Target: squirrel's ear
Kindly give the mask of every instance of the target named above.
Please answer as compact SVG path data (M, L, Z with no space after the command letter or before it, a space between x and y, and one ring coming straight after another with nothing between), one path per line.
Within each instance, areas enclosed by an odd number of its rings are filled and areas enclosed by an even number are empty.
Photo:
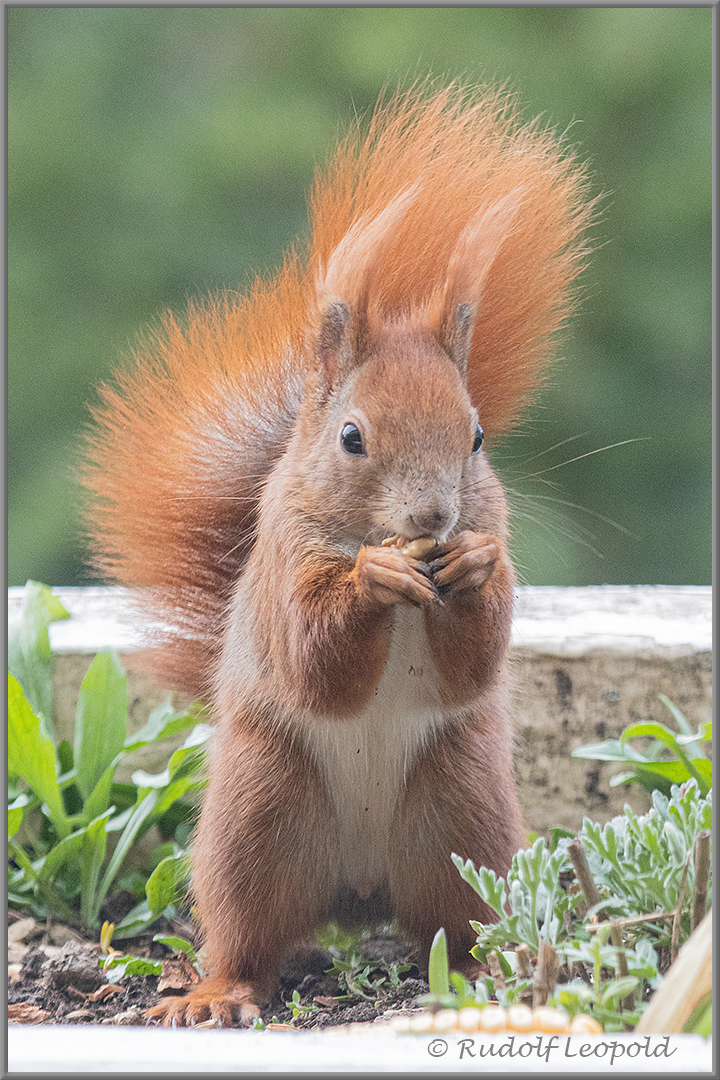
M443 345L463 378L466 374L468 362L470 355L472 340L477 314L477 309L475 305L468 303L459 303L447 320L443 330Z
M324 311L315 340L314 353L315 378L317 389L321 396L326 397L343 377L352 365L355 341L352 312L348 304L341 301L332 301Z

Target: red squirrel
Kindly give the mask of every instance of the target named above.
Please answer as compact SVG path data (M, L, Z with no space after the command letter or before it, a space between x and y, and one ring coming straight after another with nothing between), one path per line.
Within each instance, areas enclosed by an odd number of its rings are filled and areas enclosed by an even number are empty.
M513 776L513 737L506 664L515 580L509 554L506 497L485 449L514 425L550 358L555 334L572 309L591 211L584 171L553 132L520 123L506 94L452 85L439 90L414 87L379 103L365 132L358 122L316 180L311 199L312 234L305 250L292 251L276 277L190 307L182 322L167 315L112 386L103 387L85 481L95 494L90 514L95 564L108 578L133 589L152 622L153 668L167 683L208 699L216 726L209 761L209 782L193 846L193 901L200 920L207 977L185 996L165 998L151 1013L163 1023L248 1022L275 986L284 955L331 919L346 924L392 918L425 956L438 927L447 931L451 967L471 971L472 919L492 921L492 913L460 877L451 860L452 851L505 875L525 836ZM406 545L422 538L428 551L416 559Z

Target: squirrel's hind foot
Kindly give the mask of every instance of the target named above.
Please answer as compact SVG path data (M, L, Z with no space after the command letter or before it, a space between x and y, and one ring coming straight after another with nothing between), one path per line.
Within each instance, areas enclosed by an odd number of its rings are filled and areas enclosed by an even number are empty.
M164 998L146 1013L147 1019L168 1027L185 1026L195 1026L200 1023L214 1021L218 1027L232 1027L239 1021L242 1027L249 1027L259 1014L259 1009L255 1002L256 992L252 984L212 978L204 980L185 996L172 996Z

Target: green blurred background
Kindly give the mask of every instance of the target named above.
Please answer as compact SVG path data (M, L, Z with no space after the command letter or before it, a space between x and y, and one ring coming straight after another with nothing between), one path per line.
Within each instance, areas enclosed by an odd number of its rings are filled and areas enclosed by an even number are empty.
M79 513L81 493L72 475L95 386L118 362L139 329L164 308L183 308L187 297L223 287L243 287L256 271L271 270L306 223L305 194L313 176L354 113L369 110L383 87L426 74L505 84L516 92L528 119L541 112L561 132L576 120L570 139L592 166L593 191L607 193L592 266L584 279L586 298L562 351L563 357L523 433L497 447L492 460L514 494L516 558L525 583L570 585L609 583L709 584L711 571L711 8L31 8L8 9L9 77L9 583L22 584L29 576L56 585L88 583ZM623 440L640 440L563 465L568 460Z

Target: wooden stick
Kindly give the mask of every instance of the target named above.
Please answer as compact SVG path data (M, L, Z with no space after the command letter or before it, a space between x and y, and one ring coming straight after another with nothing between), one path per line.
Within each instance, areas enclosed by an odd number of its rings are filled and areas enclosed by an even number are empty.
M506 985L504 975L496 951L493 950L487 954L487 961L491 975L497 988L504 990Z
M532 996L533 1007L544 1006L554 988L559 968L557 955L553 947L545 941L541 941L538 950L538 958Z
M517 965L518 975L524 979L532 979L534 974L530 958L530 954L529 947L525 944L521 944L516 947L515 951L517 960Z
M613 920L610 925L610 935L612 943L617 951L617 960L616 973L617 977L625 977L629 975L625 950L623 945L620 927L619 920ZM619 1011L621 1012L625 1009L632 1011L634 1008L634 996L631 991L620 1003Z
M691 854L689 854L685 863L678 891L676 909L672 929L670 959L673 964L678 954L680 929L682 912L684 906L688 872Z
M676 911L675 909L669 912L657 912L647 915L643 915L614 920L620 928L623 928L637 924L663 919L675 919ZM585 929L592 932L597 930L604 924L600 923L586 925Z
M568 845L568 853L573 863L576 875L589 909L601 900L579 839L575 838Z
M695 929L705 916L710 862L710 840L711 834L710 830L702 830L697 837L694 850L695 878L691 914L691 930Z
M519 978L529 981L533 979L534 973L530 958L530 954L529 947L525 944L520 944L515 948L517 973ZM532 1001L533 992L531 988L527 988L520 993L520 1001L524 1004L530 1005Z

